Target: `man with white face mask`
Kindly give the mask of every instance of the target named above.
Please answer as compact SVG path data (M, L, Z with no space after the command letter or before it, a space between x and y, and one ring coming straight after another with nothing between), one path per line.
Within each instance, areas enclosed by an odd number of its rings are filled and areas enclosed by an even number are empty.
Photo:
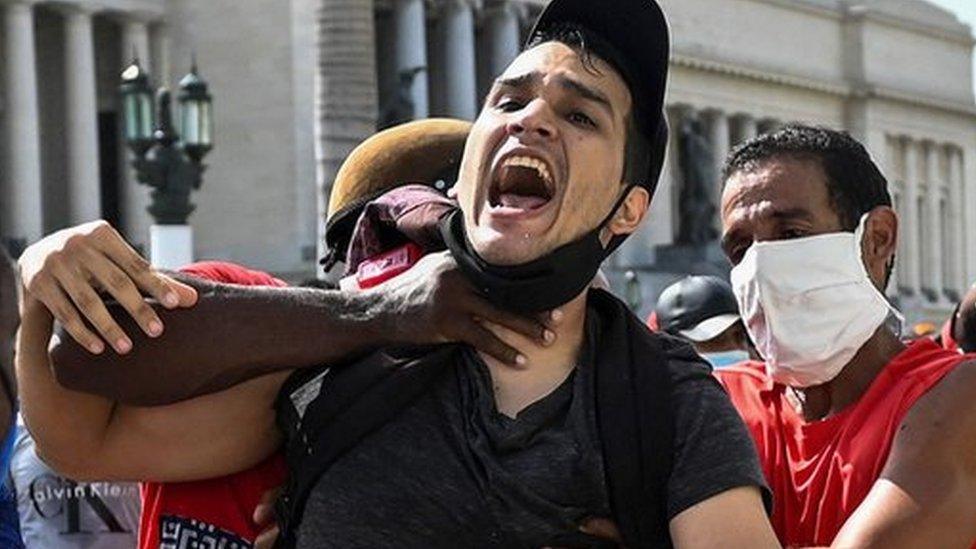
M758 138L732 151L725 168L722 202L723 248L733 264L732 284L748 331L765 363L755 362L717 372L751 431L775 499L773 522L781 542L788 546L883 547L971 547L976 537L976 412L971 401L976 391L976 366L970 357L947 351L928 338L906 345L899 340L900 316L882 295L894 260L899 225L885 179L862 146L845 133L804 126L792 126Z

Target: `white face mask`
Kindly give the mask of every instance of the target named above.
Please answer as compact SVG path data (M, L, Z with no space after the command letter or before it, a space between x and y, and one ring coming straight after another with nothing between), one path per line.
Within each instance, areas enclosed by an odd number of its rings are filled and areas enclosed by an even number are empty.
M861 257L861 238L867 214L854 233L840 232L795 239L754 243L731 273L732 284L747 330L766 364L767 372L774 381L794 387L807 387L826 383L835 377L892 313L901 322L901 316L871 282Z

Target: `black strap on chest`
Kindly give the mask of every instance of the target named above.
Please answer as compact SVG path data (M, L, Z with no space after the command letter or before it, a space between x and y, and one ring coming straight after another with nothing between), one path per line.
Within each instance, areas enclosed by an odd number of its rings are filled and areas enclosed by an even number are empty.
M596 356L596 392L599 429L601 437L611 508L627 547L664 548L672 546L668 525L667 506L668 482L672 467L673 443L673 415L671 411L671 381L668 365L669 357L661 346L662 336L652 334L619 300L602 291L592 291L590 302L593 310L601 316L599 346Z
M671 547L667 516L667 487L672 465L673 430L670 403L671 382L667 365L668 357L657 336L649 333L644 325L617 299L602 292L591 292L590 303L600 317L598 347L595 351L597 413L611 506L626 546L636 548ZM347 365L298 373L288 380L277 399L278 424L285 434L289 479L275 507L280 531L277 548L294 548L299 524L309 495L319 478L340 456L372 432L384 425L425 391L445 368L457 362L459 349L456 345L422 349L384 350Z
M442 346L434 348L385 349L350 364L301 372L289 378L279 395L276 405L279 427L286 436L286 459L289 473L287 482L275 506L280 534L276 548L289 548L295 546L298 527L309 495L320 477L342 455L365 437L388 422L425 391L447 366L455 362L457 346Z

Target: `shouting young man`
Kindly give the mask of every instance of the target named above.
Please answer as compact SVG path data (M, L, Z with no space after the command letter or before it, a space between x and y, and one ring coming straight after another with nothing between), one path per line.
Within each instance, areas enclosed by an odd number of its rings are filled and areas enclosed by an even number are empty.
M206 342L211 377L195 376L210 391L242 379L247 391L203 397L154 412L123 406L104 416L105 398L65 392L49 373L43 338L24 334L20 372L24 381L25 413L36 431L61 430L44 441L46 453L83 466L88 474L131 474L134 466L155 478L191 478L232 472L265 458L287 437L290 481L280 505L284 542L304 547L492 547L595 546L614 536L629 547L764 547L777 545L763 508L763 481L747 431L708 368L687 345L651 333L619 301L603 291L586 289L604 259L644 218L660 172L668 135L662 111L670 47L664 15L652 0L555 0L544 10L529 46L497 79L467 141L457 186L460 209L445 219L442 232L450 252L432 255L402 276L435 281L456 266L490 301L510 311L535 312L559 308L563 317L543 346L485 320L488 329L525 353L514 367L465 346L385 347L371 354L296 373L277 397L277 427L272 404L286 374L267 372L302 366L309 354L273 341L257 356L229 359L236 340L259 341L266 323L287 324L309 337L300 344L315 351L314 318L301 314L302 302L274 292L213 289L217 299L199 304L222 312L217 325L180 326L180 313L168 316L164 344L184 348ZM70 397L77 430L68 434L43 407ZM165 346L146 364L161 373L157 385L167 385ZM83 445L101 457L74 461L80 431L87 434ZM192 428L192 444L174 437L163 425ZM245 306L255 294L268 298L265 315ZM156 446L183 446L161 457L147 448L150 434ZM84 405L104 407L87 421ZM349 311L355 318L368 319L371 310ZM397 323L417 323L405 310ZM376 341L388 342L389 334L377 329Z
M732 282L748 332L764 362L717 371L752 433L774 496L773 522L781 542L789 546L914 548L918 547L969 548L976 538L976 411L971 402L976 390L976 366L971 357L943 349L928 337L906 345L899 339L900 317L883 295L893 264L899 227L885 179L863 146L846 134L822 128L790 126L742 145L728 158L722 202L723 246L733 265Z

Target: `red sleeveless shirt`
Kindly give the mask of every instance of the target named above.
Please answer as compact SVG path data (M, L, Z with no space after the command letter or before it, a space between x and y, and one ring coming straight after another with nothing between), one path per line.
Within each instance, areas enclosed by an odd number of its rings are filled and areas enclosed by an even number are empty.
M787 546L828 546L877 480L887 460L897 429L914 403L962 361L974 358L943 349L930 339L925 338L911 344L885 367L860 399L835 415L819 421L806 422L785 398L785 387L772 382L765 373L763 363L751 362L715 371L753 435L767 480L774 494L773 526L781 542Z

